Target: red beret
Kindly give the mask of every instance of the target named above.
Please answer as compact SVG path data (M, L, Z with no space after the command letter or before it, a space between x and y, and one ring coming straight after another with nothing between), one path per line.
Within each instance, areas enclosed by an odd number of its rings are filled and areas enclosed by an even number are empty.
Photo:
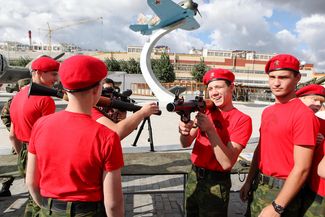
M32 70L37 70L45 72L52 71L58 71L60 64L60 63L52 58L44 56L33 61L31 67Z
M279 54L270 59L267 63L265 67L265 73L267 73L268 75L269 72L283 70L287 70L299 73L300 65L300 64L299 60L295 57L291 55L287 54Z
M106 77L108 73L107 68L104 62L94 57L83 55L77 55L69 58L64 61L61 65L59 70L59 74L62 84L65 89L70 90L78 91L85 90L94 86L101 80Z
M217 69L212 69L206 72L203 78L203 82L206 86L207 85L212 81L217 80L227 80L231 83L233 83L235 79L235 75L231 71L224 69L219 68Z
M297 91L296 92L297 97L300 97L308 95L319 95L325 97L325 88L323 86L315 84L312 84L301 88Z

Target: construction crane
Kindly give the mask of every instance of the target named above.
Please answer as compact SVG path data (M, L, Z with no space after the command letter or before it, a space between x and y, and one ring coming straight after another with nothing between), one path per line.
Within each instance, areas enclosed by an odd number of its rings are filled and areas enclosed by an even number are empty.
M91 22L93 22L99 20L102 25L103 23L103 17L96 17L98 18L82 19L77 21L66 25L55 28L51 28L51 27L48 21L47 23L48 29L40 29L43 30L48 31L48 35L49 51L51 54L52 48L52 35L54 31L56 31L67 28L78 25L85 24Z

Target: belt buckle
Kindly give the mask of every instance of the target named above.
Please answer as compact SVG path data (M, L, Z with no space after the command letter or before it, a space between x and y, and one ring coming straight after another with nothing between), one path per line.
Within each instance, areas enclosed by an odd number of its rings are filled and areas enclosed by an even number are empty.
M270 178L262 174L260 174L260 183L263 184L269 185L270 179Z
M259 174L259 184L264 184L265 180L264 179L265 176L263 174Z
M57 200L53 200L52 203L51 211L60 212L65 212L67 208L67 204L68 202L61 201Z
M263 179L263 184L266 184L271 190L273 188L275 179L272 177L264 175L262 175Z
M197 174L198 178L203 179L204 179L205 175L205 169L203 168L197 167Z

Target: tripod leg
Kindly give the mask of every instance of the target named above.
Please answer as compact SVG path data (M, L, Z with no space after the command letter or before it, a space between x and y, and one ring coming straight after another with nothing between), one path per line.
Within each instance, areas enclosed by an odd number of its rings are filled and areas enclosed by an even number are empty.
M154 148L153 139L152 130L150 118L149 116L147 119L148 120L148 124L149 138L150 142L149 140L150 144L150 151L153 152L154 152Z
M132 145L132 146L136 146L137 143L143 129L146 121L148 119L146 118L145 118L142 123L139 129L133 144Z

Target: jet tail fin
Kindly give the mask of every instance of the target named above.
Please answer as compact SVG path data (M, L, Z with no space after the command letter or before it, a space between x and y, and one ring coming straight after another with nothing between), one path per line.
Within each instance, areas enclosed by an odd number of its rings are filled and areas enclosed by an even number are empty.
M140 31L141 33L142 34L147 35L151 34L151 32L153 31L149 30L149 28L148 24L132 24L134 25L130 25L129 28L134 31L136 32Z
M132 24L134 25L130 25L130 29L137 32L138 31L143 31L148 30L148 24Z

